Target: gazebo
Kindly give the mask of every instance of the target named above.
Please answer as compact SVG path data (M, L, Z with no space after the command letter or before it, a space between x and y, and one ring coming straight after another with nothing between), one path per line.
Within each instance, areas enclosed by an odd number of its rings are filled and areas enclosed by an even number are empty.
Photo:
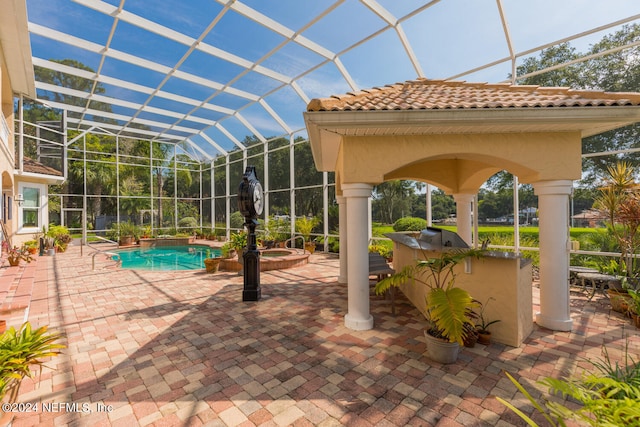
M430 183L453 195L456 202L458 233L467 243L472 243L471 207L474 196L486 180L498 171L506 170L517 176L520 182L531 184L539 199L540 225L540 311L535 318L539 325L553 330L568 331L572 328L569 306L569 204L573 181L581 178L581 138L640 121L640 93L612 93L562 88L421 79L310 101L304 114L316 167L321 171L335 171L337 200L340 208L340 281L348 283L348 311L345 316L345 326L355 330L373 329L373 319L369 312L368 247L368 202L373 185L392 179L410 179Z

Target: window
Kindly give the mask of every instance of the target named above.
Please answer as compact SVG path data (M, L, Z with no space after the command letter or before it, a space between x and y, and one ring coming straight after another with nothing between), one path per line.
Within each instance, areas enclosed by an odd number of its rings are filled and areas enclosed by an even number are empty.
M39 229L42 227L41 220L42 217L41 212L41 202L42 188L39 186L28 186L21 186L20 190L24 201L20 207L20 228L25 229Z

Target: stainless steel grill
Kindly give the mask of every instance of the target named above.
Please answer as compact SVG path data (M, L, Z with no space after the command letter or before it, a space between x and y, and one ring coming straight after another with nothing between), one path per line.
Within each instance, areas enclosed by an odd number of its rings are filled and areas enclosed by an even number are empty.
M455 232L450 231L434 227L428 227L421 231L417 237L404 233L390 233L384 234L393 241L409 247L413 249L432 250L440 250L448 248L469 248L468 244Z

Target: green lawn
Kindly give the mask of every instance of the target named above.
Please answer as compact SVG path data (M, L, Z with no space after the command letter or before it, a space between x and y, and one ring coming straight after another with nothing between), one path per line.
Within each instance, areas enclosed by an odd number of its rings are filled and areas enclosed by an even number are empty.
M513 240L513 236L514 230L512 226L480 226L478 229L478 235L480 240L487 238L499 240ZM529 227L520 227L519 231L522 240L537 243L539 240L539 231L538 227ZM392 225L374 223L372 232L374 237L384 237L384 233L390 233L394 231ZM582 235L601 232L605 229L589 228L582 228L572 227L570 230L571 237L575 239ZM457 226L437 226L440 228L451 231L456 232Z
M478 231L479 241L489 239L491 245L500 246L513 246L514 242L514 231L512 226L481 226ZM601 271L611 264L611 260L606 257L587 255L572 255L571 265L581 265L596 268ZM520 246L536 248L539 246L539 231L538 227L520 227ZM582 244L591 239L583 239L584 236L595 233L606 234L606 229L602 228L570 228L570 235L572 240L582 241ZM389 233L394 231L392 225L374 223L372 232L374 237L384 237L384 233ZM532 259L534 265L539 265L539 252L535 250L533 251L523 251L523 256ZM374 245L383 246L388 251L393 251L393 243L389 240L377 240ZM441 226L441 228L451 231L456 232L457 226Z

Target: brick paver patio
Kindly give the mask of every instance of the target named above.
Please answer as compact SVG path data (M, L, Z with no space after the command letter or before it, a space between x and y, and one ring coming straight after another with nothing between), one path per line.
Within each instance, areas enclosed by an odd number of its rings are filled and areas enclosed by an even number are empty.
M428 360L423 336L424 318L401 297L396 301L398 316L391 316L389 303L380 297L372 298L371 311L375 320L374 330L355 332L342 326L346 307L346 286L337 283L338 259L333 255L314 254L306 267L261 273L263 298L260 302L242 302L242 277L234 273L206 274L202 271L160 272L121 270L100 255L92 271L90 250L71 246L66 253L50 257L39 257L32 264L0 268L0 313L11 325L19 325L26 317L35 325L47 324L64 334L67 348L44 369L39 382L24 380L19 401L39 403L38 412L17 414L13 426L223 426L340 426L495 426L525 425L495 399L495 395L511 400L529 414L534 410L503 374L506 370L522 380L537 397L536 381L544 377L572 373L580 366L589 366L581 358L601 358L603 343L616 360L627 342L634 355L640 354L640 333L620 314L610 311L608 300L599 294L590 303L581 292L572 292L573 332L554 332L537 327L521 348L494 344L462 350L457 363L446 366Z

